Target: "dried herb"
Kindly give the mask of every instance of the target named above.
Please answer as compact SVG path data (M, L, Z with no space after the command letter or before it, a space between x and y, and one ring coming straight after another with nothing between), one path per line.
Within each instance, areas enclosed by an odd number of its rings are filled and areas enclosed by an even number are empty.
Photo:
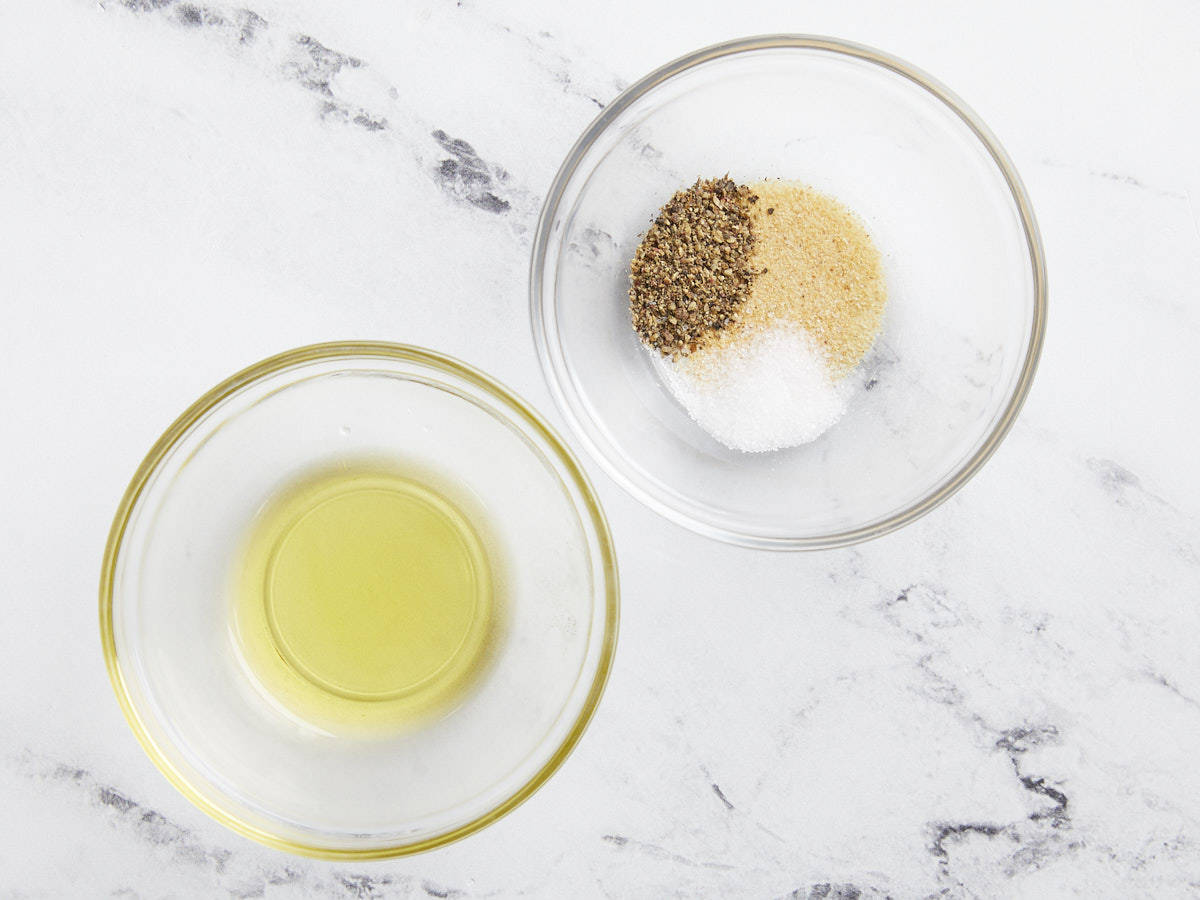
M677 192L663 208L641 242L631 264L630 308L634 326L644 343L669 357L690 354L703 344L706 338L738 321L738 309L747 296L756 274L749 263L755 240L749 209L759 198L749 189L725 177L698 181L688 189Z

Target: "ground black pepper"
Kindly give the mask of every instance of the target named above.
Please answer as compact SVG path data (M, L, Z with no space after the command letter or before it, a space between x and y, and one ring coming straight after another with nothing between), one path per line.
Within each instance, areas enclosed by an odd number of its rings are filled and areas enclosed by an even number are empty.
M711 335L738 321L738 309L748 295L756 273L749 263L755 240L749 211L758 198L752 190L725 177L700 181L673 196L644 235L631 264L630 308L634 326L643 342L668 357L691 354Z

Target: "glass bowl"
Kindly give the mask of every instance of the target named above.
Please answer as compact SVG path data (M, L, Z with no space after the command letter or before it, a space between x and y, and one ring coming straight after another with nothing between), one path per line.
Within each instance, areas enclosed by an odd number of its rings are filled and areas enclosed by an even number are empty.
M986 126L952 92L910 65L867 47L819 37L783 35L743 39L697 51L657 70L628 88L598 116L573 147L553 182L538 225L531 265L531 311L534 337L547 381L572 430L612 477L637 498L671 520L713 538L764 549L818 549L850 544L889 532L930 510L964 484L988 458L1010 428L1028 392L1042 346L1046 315L1046 283L1041 243L1030 204L1012 164ZM881 251L889 296L883 328L872 350L852 374L853 398L844 419L812 444L772 453L749 454L727 449L696 426L662 386L630 325L627 299L629 264L641 236L669 196L698 179L726 174L743 183L774 177L798 180L837 198L859 214Z
M174 785L204 811L238 832L272 846L308 855L359 858L397 856L438 846L480 829L516 806L548 779L578 741L599 701L613 657L618 615L617 573L606 521L587 480L569 452L536 413L492 379L452 359L414 347L377 343L336 343L300 348L263 361L223 382L195 403L159 439L133 478L117 512L104 559L100 594L101 634L111 680L130 725L149 756ZM422 468L457 486L457 501L480 513L492 575L493 626L488 637L486 666L450 708L412 728L347 734L294 714L251 678L233 625L232 576L252 521L279 489L316 468L365 457Z

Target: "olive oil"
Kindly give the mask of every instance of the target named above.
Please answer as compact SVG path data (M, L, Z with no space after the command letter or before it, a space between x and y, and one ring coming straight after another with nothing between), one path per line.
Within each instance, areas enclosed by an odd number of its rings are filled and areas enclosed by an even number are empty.
M415 724L454 705L479 669L493 616L492 578L483 543L465 515L424 477L372 463L353 463L317 471L287 487L258 514L244 547L234 593L235 634L251 676L292 715L329 731L395 729Z

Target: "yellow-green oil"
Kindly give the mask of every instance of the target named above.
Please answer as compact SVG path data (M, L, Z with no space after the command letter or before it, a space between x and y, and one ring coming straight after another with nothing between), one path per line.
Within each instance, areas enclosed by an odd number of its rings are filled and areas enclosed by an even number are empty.
M245 546L235 586L235 632L252 677L291 714L328 731L393 730L415 724L453 706L482 665L493 614L492 580L484 545L465 515L423 476L367 462L344 464L314 472L281 491L256 517Z

